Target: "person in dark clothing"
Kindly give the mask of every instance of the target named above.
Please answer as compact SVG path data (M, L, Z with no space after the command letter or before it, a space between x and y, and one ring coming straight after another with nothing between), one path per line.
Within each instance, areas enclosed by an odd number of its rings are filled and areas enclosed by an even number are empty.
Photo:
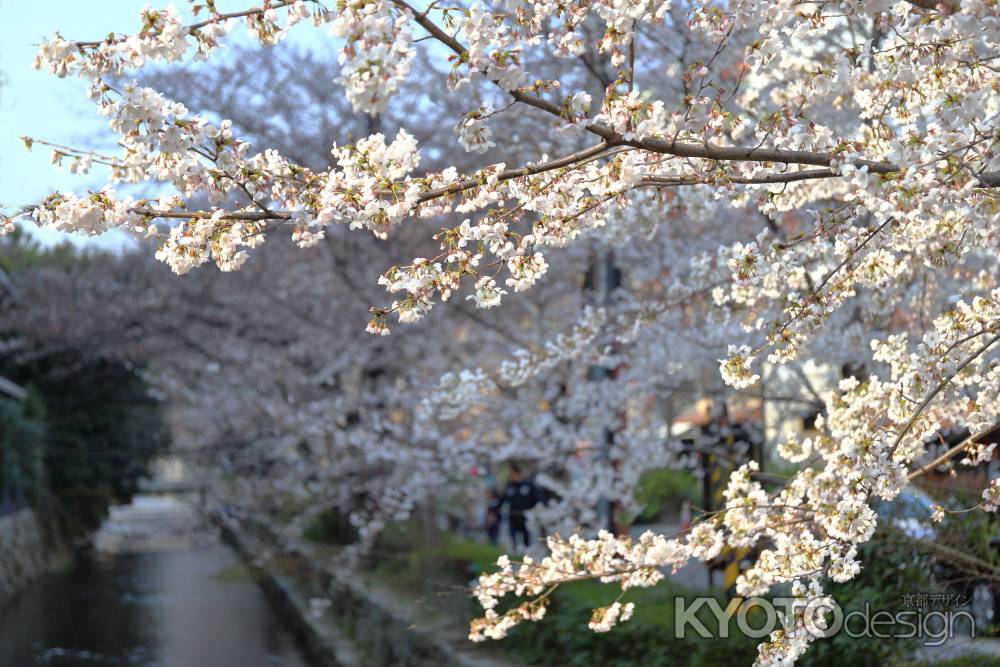
M525 512L534 507L539 500L539 489L535 482L525 476L523 470L517 464L512 464L510 470L510 477L504 491L500 504L508 504L508 521L511 539L515 549L518 545L518 538L520 537L525 547L530 546L531 538L527 526Z
M493 546L498 544L501 519L501 513L502 499L498 491L494 487L488 491L488 496L485 525L489 541Z

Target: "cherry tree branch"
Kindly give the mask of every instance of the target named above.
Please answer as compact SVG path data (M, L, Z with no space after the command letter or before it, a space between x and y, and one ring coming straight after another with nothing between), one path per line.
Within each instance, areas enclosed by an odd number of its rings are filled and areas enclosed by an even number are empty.
M987 351L992 346L1000 340L1000 333L991 338L978 348L970 355L947 377L940 382L921 403L899 433L889 451L889 455L891 456L914 425L919 417L935 397L960 373L971 363Z
M927 464L919 468L908 474L907 480L911 481L931 471L948 460L953 456L966 448L983 434L979 433L965 437L962 441L946 450L945 452Z
M771 148L728 146L719 146L704 142L650 138L636 139L627 139L610 128L595 122L584 126L587 131L600 137L611 145L627 145L652 152L691 158L701 158L727 162L749 161L754 162L772 162L829 167L836 156L826 152L801 151ZM445 32L424 13L419 13L405 0L391 0L394 4L414 15L414 20L438 41L459 56L467 52L464 46L453 37ZM518 89L506 91L517 101L562 118L563 107ZM855 165L868 167L870 172L884 175L900 172L903 168L885 161L858 160ZM990 188L1000 187L1000 170L981 174L977 177L983 185ZM934 0L916 0L912 3L924 7L924 3L931 4ZM831 171L827 177L816 173L812 178L832 177L837 175ZM788 182L777 180L761 182Z
M186 25L188 34L206 26L227 21L231 19L260 15L271 9L279 9L293 5L296 0L273 0L264 3L262 7L253 7L249 9L227 13L215 13L212 18ZM110 37L104 40L73 42L80 49L96 48L104 44L114 44L126 40L128 35L116 38ZM306 0L318 4L319 0Z

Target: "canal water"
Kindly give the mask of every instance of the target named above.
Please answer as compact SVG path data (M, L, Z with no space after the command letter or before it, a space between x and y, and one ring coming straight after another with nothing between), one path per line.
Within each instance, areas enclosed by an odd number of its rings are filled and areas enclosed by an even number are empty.
M294 640L232 550L220 542L185 501L167 497L138 496L131 506L116 508L95 539L94 555L78 559L70 569L46 574L27 587L0 616L0 667L133 665L173 667L302 667L306 665Z

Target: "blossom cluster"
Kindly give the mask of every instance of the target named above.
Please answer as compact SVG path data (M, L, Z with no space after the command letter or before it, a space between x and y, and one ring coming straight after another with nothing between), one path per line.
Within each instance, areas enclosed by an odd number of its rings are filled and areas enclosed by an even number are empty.
M415 7L402 0L356 0L329 9L319 2L277 1L223 15L207 2L190 23L175 9L142 9L136 34L75 43L58 35L42 44L35 65L59 76L82 76L121 148L113 157L59 147L55 157L77 172L108 168L108 186L87 194L55 193L21 213L44 227L86 235L117 229L160 242L156 257L181 274L212 261L223 271L239 270L275 228L287 227L301 248L355 229L386 239L410 221L437 219L436 249L380 273L391 303L373 308L367 331L385 336L391 319L417 324L440 302L456 300L485 310L544 291L565 256L590 244L613 248L630 284L579 313L576 324L549 329L495 364L450 371L404 410L397 394L371 401L403 411L399 420L378 414L366 435L324 418L331 405L322 399L265 416L283 434L267 462L287 472L281 493L325 492L296 459L295 441L329 443L364 471L380 468L381 511L357 510L367 540L385 520L406 515L423 488L439 480L432 467L478 461L474 445L493 442L508 459L540 450L570 475L559 502L535 514L592 529L595 497L628 499L644 466L662 463L653 446L670 423L637 419L631 398L690 381L702 367L714 366L730 390L744 392L804 366L851 369L818 390L807 378L795 385L822 409L815 435L790 435L776 451L801 468L781 488L765 488L751 463L731 473L722 509L704 516L684 536L628 538L605 533L548 538L548 556L501 562L476 587L485 615L471 624L472 639L501 638L517 623L541 620L554 587L586 577L628 589L656 585L664 569L715 557L726 547L758 547L760 556L736 583L742 595L760 595L788 583L803 603L759 650L758 664L790 664L813 641L804 607L825 599L824 581L847 582L859 572L858 547L871 539L877 523L872 500L892 500L936 459L926 444L945 427L966 428L972 439L959 452L972 465L994 454L974 439L1000 420L1000 292L996 248L1000 240L1000 99L995 58L1000 49L1000 19L991 0L939 3L870 0L794 5L790 1L674 4L658 0L522 1ZM330 146L330 167L310 170L269 147L256 153L229 121L215 122L126 77L148 63L211 58L241 20L263 45L275 44L296 24L327 25L339 52L338 82L353 110L384 115L414 77L445 69L448 89L469 102L443 134L470 159L462 168L419 144L406 125ZM538 154L528 160L502 122L516 115L542 118ZM617 599L595 610L589 626L600 633L630 618L634 607ZM148 182L167 184L174 193L151 201L117 196L113 185ZM606 368L607 384L577 382L586 367ZM567 70L582 62L600 84L587 86ZM997 510L1000 493L995 483L983 491L983 509ZM683 53L662 55L663 44L688 44ZM421 446L367 447L368 440ZM505 597L528 598L500 611ZM427 109L437 101L421 98L414 108Z

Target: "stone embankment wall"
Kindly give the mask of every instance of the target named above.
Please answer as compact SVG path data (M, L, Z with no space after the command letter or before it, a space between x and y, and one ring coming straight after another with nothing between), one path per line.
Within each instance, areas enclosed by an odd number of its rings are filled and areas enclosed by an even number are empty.
M312 664L328 667L491 667L521 667L480 645L472 645L466 638L467 629L441 619L428 619L427 614L388 590L371 586L340 573L305 544L292 545L278 538L264 522L228 518L219 520L225 538L254 570L258 580L304 643ZM316 601L324 601L324 606L317 608Z
M38 575L52 567L66 555L65 549L56 544L38 516L32 509L23 509L0 517L0 610L3 610L22 588Z

